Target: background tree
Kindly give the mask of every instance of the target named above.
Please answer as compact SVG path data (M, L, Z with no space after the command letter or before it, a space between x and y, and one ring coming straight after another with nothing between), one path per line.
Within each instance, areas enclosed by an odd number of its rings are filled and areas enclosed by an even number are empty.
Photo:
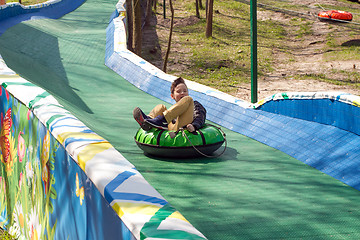
M163 71L166 72L167 64L170 51L171 46L171 42L173 30L174 18L174 9L172 4L172 0L169 0L170 9L171 13L171 17L170 30L168 44L166 54L164 60Z
M202 0L198 0L200 9L204 9L202 2Z
M141 26L141 22L142 16L140 0L133 0L132 3L133 3L132 7L133 13L133 46L134 50L133 52L139 56L141 56L142 35Z
M199 18L200 18L199 3L200 0L196 0L195 2L196 10L196 17Z
M157 6L158 0L153 0L152 4L153 2L153 7L156 14L157 9Z
M150 24L152 14L152 10L153 0L147 0L146 10L145 21L145 25L149 26Z
M205 3L205 7L206 19L208 15L208 0L206 0Z
M212 32L213 16L213 4L214 0L207 0L207 8L206 25L206 37L208 38L212 37Z
M133 46L133 19L132 0L126 0L126 8L127 26L128 24L127 29L128 33L127 46L128 50L133 51L134 51Z

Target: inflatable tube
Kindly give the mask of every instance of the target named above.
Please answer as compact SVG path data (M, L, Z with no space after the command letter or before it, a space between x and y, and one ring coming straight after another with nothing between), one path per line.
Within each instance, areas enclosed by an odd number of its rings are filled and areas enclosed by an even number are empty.
M320 19L321 20L339 20L348 21L352 21L352 17L353 17L351 13L344 11L331 10L329 11L324 11L319 13L318 16Z
M156 129L154 128L148 131L144 131L141 127L137 132L134 138L139 148L143 150L145 154L161 157L180 158L187 158L198 157L204 155L210 155L218 149L225 142L225 136L220 128L210 125L206 125L194 133L185 130L177 132L176 137L171 138L170 134L175 132L171 131Z

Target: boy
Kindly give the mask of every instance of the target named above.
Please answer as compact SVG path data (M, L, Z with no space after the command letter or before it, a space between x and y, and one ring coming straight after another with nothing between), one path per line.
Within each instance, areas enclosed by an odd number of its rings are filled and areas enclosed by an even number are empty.
M150 130L153 127L163 129L167 129L176 131L185 126L188 131L193 132L202 127L205 123L206 115L206 111L204 107L198 102L193 100L188 94L188 89L183 79L179 77L172 83L171 88L171 98L177 102L168 109L162 104L157 105L150 113L149 115L144 114L140 108L135 108L133 112L134 119L138 122L142 129L146 131Z

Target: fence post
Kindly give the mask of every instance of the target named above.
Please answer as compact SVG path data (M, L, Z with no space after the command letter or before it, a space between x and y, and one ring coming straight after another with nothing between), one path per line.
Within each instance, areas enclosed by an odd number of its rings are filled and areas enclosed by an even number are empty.
M257 49L257 1L255 0L251 0L250 10L251 14L251 102L256 104L257 100Z

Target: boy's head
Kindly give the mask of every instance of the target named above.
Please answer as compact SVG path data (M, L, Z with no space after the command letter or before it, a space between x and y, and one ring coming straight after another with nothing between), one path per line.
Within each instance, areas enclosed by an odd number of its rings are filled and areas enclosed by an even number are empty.
M172 84L171 87L171 97L177 102L182 98L185 96L188 96L188 90L184 80L180 77L176 79L175 79Z

